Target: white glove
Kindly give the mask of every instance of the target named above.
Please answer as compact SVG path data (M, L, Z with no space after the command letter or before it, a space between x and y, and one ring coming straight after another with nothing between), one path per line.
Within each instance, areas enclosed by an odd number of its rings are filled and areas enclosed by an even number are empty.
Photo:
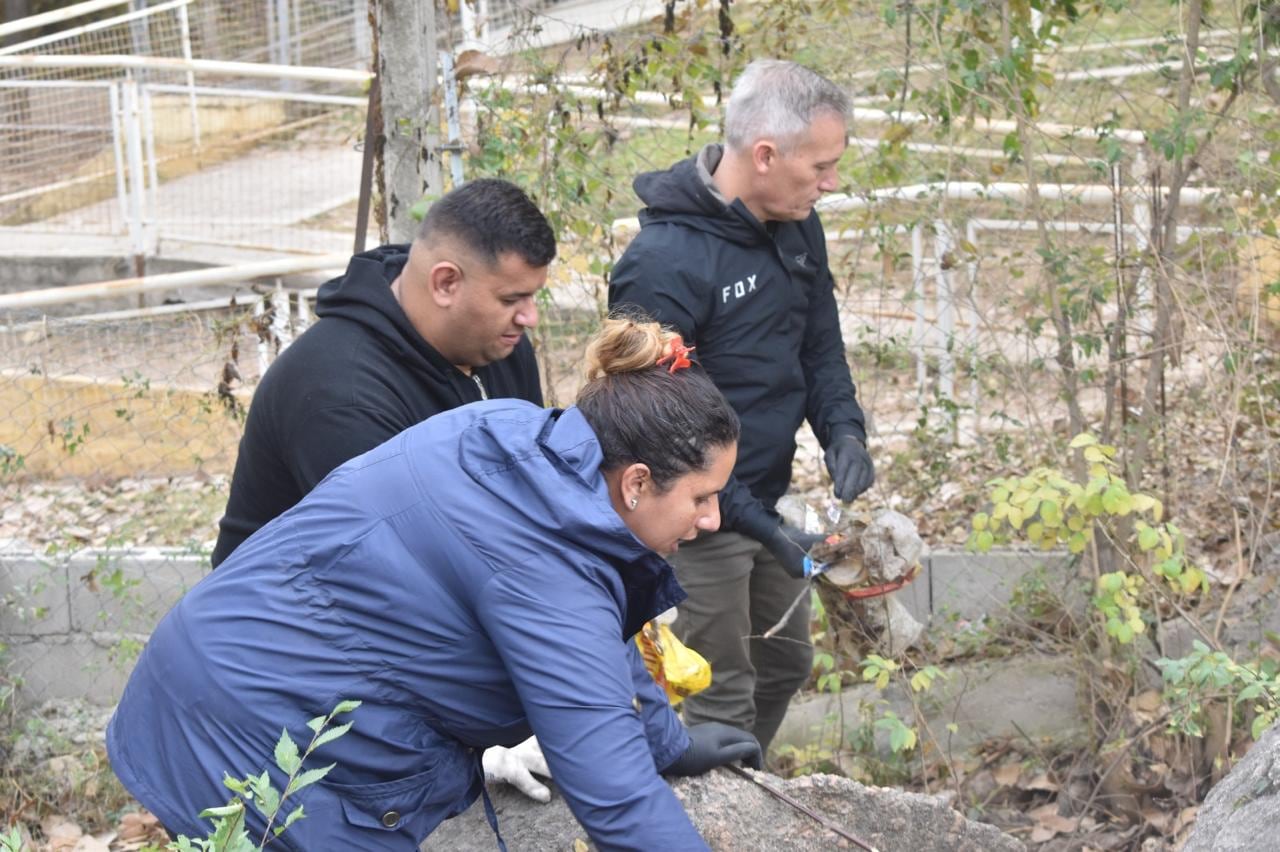
M550 800L550 790L536 779L532 773L551 778L547 764L535 737L531 737L512 749L496 746L483 751L482 761L486 782L503 782L513 785L525 795L544 804Z

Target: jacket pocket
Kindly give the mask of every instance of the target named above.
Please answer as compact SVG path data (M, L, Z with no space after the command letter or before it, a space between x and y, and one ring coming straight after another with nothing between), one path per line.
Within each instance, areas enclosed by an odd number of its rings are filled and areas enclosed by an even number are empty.
M438 766L427 771L396 780L364 785L321 784L326 790L340 801L343 813L349 825L362 829L385 833L387 842L392 842L392 835L402 835L406 841L419 842L442 821L448 810L446 804L436 802L437 787L450 787L446 780L439 777Z

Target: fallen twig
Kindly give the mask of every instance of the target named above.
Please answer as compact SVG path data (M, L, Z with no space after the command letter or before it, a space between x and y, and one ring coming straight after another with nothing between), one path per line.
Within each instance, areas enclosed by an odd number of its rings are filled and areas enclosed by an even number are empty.
M776 798L808 816L819 823L832 832L848 840L865 852L880 852L877 849L792 797L768 784L743 768L730 764L723 767L761 787Z
M812 579L791 604L777 623L771 627L762 634L762 638L768 639L771 638L784 628L802 601L811 593L812 587Z

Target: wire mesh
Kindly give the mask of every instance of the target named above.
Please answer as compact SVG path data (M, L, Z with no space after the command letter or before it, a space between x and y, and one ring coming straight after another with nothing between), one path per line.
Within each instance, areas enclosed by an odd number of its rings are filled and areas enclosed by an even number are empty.
M22 226L6 238L20 245L38 231L52 247L66 230L125 238L122 252L137 255L163 251L165 240L278 251L330 251L350 244L360 167L356 138L363 124L365 98L357 86L306 80L254 77L115 68L15 69L0 73L0 130L8 143L0 149L0 226ZM108 17L14 44L4 50L18 54L81 55L108 54L310 64L327 67L368 67L367 8L364 3L303 0L267 4L171 0L149 8Z
M758 54L795 55L842 83L860 107L841 169L847 204L822 208L849 361L868 417L879 476L869 501L911 513L932 543L960 545L966 531L955 525L1009 460L1059 453L1071 423L1070 394L1092 426L1111 413L1122 430L1161 406L1165 471L1152 474L1172 507L1197 490L1247 507L1276 461L1265 413L1276 396L1273 285L1280 276L1280 252L1266 233L1268 213L1248 208L1275 188L1275 168L1253 118L1260 93L1220 122L1222 136L1199 152L1176 231L1165 236L1157 226L1170 164L1153 143L1175 107L1168 71L1117 68L1176 59L1176 23L1166 5L1139 4L1038 58L1048 76L1035 121L986 124L979 113L946 124L912 119L931 105L908 96L944 84L954 72L937 62L937 45L912 45L870 8L777 24L785 4L753 4L745 45L723 54L713 6L680 5L677 35L637 12L633 31L579 27L564 44L547 46L543 36L569 16L568 4L489 4L493 15L510 6L513 24L487 62L460 69L465 174L508 177L526 187L554 223L562 245L535 334L549 401L567 405L575 396L582 347L604 310L609 269L636 230L635 175L669 166L719 138L722 100L745 60ZM182 507L178 533L155 521L147 541L210 543L239 429L220 390L231 360L241 403L257 381L261 320L214 311L81 322L15 316L2 331L5 374L18 398L0 453L11 477L0 486L16 507L0 535L30 535L42 512L129 481ZM363 109L355 104L256 99L230 90L266 84L229 80L220 92L197 91L198 150L186 83L147 80L158 178L148 220L167 249L180 243L302 250L344 250L350 240ZM75 107L71 88L7 108L4 127L21 145L3 148L5 193L67 177L111 145L100 131L91 148L72 141L51 165L34 158L55 136L32 125L109 125L110 104ZM193 52L207 58L265 61L280 47L277 3L194 3L189 8ZM294 4L288 39L294 62L340 66L359 54L364 4ZM104 196L92 210L84 203L25 221L63 231L120 228L120 202ZM84 529L80 542L137 541L125 520L74 510L60 526ZM796 486L824 495L821 447L802 427ZM1155 337L1157 275L1177 294L1176 339ZM1154 394L1144 383L1154 346L1175 349L1178 356ZM1077 306L1069 328L1049 318L1054 298ZM1197 77L1193 97L1210 106L1215 94ZM1122 349L1111 346L1118 317L1126 320ZM329 90L276 88L284 95L312 95Z

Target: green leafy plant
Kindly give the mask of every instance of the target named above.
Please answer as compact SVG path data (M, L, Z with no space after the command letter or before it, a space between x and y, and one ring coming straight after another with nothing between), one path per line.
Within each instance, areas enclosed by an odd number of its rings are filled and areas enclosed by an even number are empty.
M906 724L891 710L885 710L880 718L876 720L875 725L876 730L887 732L889 738L891 750L896 753L910 751L916 746L918 737L915 728Z
M11 826L6 832L0 835L0 852L23 852L27 848L24 843L23 837L21 832L17 826Z
M284 791L275 790L267 771L239 779L224 774L223 784L237 795L227 805L205 809L198 816L213 821L213 831L205 838L190 838L183 835L165 848L174 852L248 852L261 850L298 820L305 817L303 805L298 805L285 815L285 803L292 795L324 778L337 764L303 770L303 764L317 748L346 734L352 726L351 722L332 725L335 716L353 711L361 705L361 701L340 701L327 715L313 718L307 724L314 736L302 752L287 731L283 730L274 750L275 765L287 775ZM249 837L245 824L246 807L250 803L266 818L266 828L256 844Z
M995 478L987 482L992 510L973 515L967 548L986 553L996 544L1009 542L1017 538L1043 550L1064 546L1074 555L1084 552L1100 530L1137 569L1148 568L1176 592L1187 595L1206 585L1205 573L1186 559L1184 535L1175 524L1163 520L1163 502L1151 495L1131 490L1119 471L1115 447L1103 444L1090 434L1077 435L1069 447L1079 452L1086 474L1081 482L1058 468L1041 466L1025 475ZM1146 629L1138 601L1146 579L1140 573L1113 571L1100 574L1096 586L1094 604L1104 616L1107 632L1123 645Z
M88 422L78 423L72 417L65 417L56 426L51 420L48 425L49 434L58 440L62 449L70 457L82 448L90 433L90 426Z
M1280 717L1280 664L1273 660L1264 660L1256 665L1239 664L1224 652L1213 650L1202 641L1194 640L1191 653L1181 658L1157 660L1165 685L1165 699L1171 709L1170 726L1176 730L1197 737L1205 735L1200 723L1204 702L1225 697L1252 710L1251 735L1255 740Z
M17 473L25 467L25 457L13 448L7 445L0 445L0 475L9 476Z

